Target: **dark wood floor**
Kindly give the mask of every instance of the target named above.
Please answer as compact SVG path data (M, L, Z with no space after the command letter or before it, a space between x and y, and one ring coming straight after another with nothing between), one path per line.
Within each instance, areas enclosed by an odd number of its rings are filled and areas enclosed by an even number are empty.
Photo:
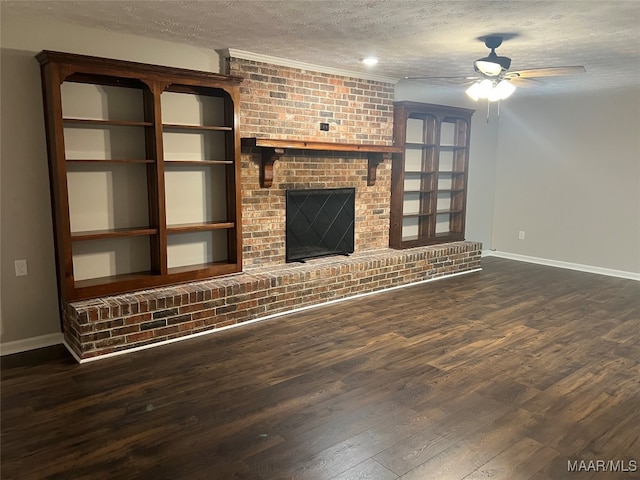
M112 359L78 365L59 347L2 358L1 474L6 479L245 479L373 480L580 479L640 478L640 283L493 258L483 259L484 271L350 301ZM568 463L585 460L583 471L591 460L613 461L617 468L638 471L610 473L595 471L569 472Z

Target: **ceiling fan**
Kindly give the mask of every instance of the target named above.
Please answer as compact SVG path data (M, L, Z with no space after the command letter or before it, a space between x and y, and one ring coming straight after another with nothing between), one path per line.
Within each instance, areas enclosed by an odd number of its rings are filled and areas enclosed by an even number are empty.
M511 58L497 55L495 51L503 42L503 35L490 35L482 38L486 47L491 50L488 56L476 60L473 65L475 71L477 75L468 77L454 77L432 76L404 77L409 80L419 80L442 79L454 81L464 80L473 82L466 92L473 100L487 99L491 102L505 99L513 93L517 86L526 86L536 83L540 83L540 78L570 75L585 72L584 66L564 66L537 68L514 71L509 71L511 64Z

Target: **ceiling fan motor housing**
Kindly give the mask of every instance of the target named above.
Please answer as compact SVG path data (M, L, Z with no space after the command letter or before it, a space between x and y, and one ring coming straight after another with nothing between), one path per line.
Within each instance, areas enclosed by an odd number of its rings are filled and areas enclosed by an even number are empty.
M479 73L487 77L495 77L505 72L510 68L511 60L509 57L497 56L493 50L489 56L479 59L474 62L474 70Z
M502 44L503 38L500 36L489 36L485 38L485 46L491 50L490 54L486 57L479 59L474 62L474 70L486 77L497 77L508 70L511 64L511 58L503 56L498 56L494 50Z

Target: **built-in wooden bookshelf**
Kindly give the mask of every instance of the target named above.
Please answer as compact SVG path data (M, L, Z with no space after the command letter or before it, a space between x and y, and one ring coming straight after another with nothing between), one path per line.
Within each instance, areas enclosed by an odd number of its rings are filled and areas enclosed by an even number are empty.
M68 301L89 298L216 276L241 271L240 140L238 130L239 78L212 73L43 50L36 57L41 66L49 160L58 275L61 297Z

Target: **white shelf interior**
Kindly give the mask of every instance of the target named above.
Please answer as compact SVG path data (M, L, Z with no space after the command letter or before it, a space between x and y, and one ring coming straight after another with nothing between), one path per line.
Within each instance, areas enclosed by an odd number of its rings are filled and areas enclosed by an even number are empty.
M135 160L146 159L144 127L139 126L93 125L74 124L65 126L64 135L66 158L70 160L86 159L93 160Z
M438 171L452 171L454 164L454 152L451 150L440 150L439 159L439 164Z
M172 92L164 92L161 96L162 123L167 124L177 124L197 126L224 126L224 99L220 97L198 95Z
M167 166L165 173L166 203L166 216L168 225L188 223L197 223L227 220L225 169L225 165L205 165L197 166Z
M438 175L438 184L437 186L439 190L444 190L451 189L453 184L453 176L450 174L442 174L442 173Z
M404 180L404 190L409 191L413 190L414 191L420 190L421 186L421 179L422 175L418 173L405 173Z
M437 195L437 202L436 209L439 210L446 210L451 208L451 201L452 197L450 192L439 192Z
M150 271L150 242L148 236L136 236L78 242L73 243L73 258L74 280L78 281L124 274Z
M450 214L438 214L436 217L436 227L435 232L436 234L450 232Z
M198 161L203 160L226 160L225 136L228 132L218 131L199 131L169 130L165 129L163 136L164 157L165 161L178 160Z
M81 164L68 165L67 177L71 231L74 232L146 226L149 224L146 168L144 164Z
M211 231L196 232L173 234L168 236L168 244L167 255L169 268L205 264L227 260L227 234L226 230L213 230Z
M403 241L413 240L418 239L419 235L419 219L415 217L405 218L404 217L402 227L402 237Z
M403 199L403 214L405 215L416 214L420 213L420 193L405 193Z
M425 121L424 119L414 118L408 118L406 125L406 143L423 143L423 136Z
M143 98L143 90L134 88L97 85L84 83L64 82L61 87L63 118L71 118L102 120L144 121Z
M422 171L422 159L423 151L421 147L412 147L410 146L405 148L405 171L416 172Z
M443 121L441 122L440 137L440 145L450 146L455 144L455 122L449 122Z

